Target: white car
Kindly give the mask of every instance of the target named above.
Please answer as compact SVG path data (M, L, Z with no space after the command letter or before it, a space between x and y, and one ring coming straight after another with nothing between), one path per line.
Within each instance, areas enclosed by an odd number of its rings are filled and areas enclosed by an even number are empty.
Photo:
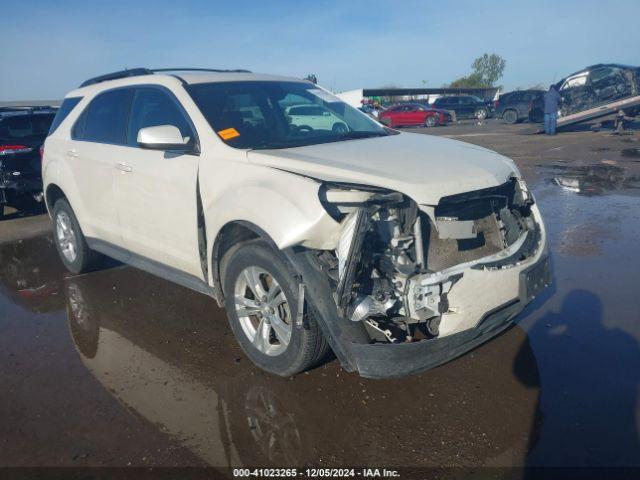
M336 115L326 108L321 105L310 102L305 104L290 106L285 109L285 114L288 118L291 124L295 126L299 129L316 130L331 130L339 133L348 131L347 125ZM322 101L319 97L317 101Z
M63 263L74 274L99 268L104 254L210 296L226 308L231 328L247 356L264 370L286 377L316 365L331 348L345 369L369 377L401 376L446 362L505 330L519 311L551 281L544 225L534 199L511 160L483 148L443 138L392 131L308 81L236 71L178 72L132 69L91 79L66 96L43 148L43 174L46 203L53 220L55 241ZM289 122L285 108L302 102L320 105L345 124L345 131L302 129Z

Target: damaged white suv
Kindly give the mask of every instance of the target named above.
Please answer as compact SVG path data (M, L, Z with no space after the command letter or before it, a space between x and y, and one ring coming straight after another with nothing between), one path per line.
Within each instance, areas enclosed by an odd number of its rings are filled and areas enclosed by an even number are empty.
M44 189L60 257L68 269L76 274L98 268L104 254L213 297L226 309L233 332L244 351L261 368L286 377L311 367L332 350L345 369L369 377L392 377L420 371L452 359L508 328L516 314L551 281L544 226L537 206L512 161L484 148L432 136L399 132L386 128L312 83L295 79L253 74L245 71L211 71L203 72L132 69L91 79L67 95L44 147L43 166ZM288 114L306 105L329 114L341 128L323 128L294 121Z

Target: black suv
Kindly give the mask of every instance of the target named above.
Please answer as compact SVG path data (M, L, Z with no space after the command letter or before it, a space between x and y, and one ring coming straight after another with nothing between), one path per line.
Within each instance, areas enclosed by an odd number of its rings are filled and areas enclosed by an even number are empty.
M56 113L55 109L48 107L21 108L17 107L2 107L0 111L0 218L4 217L5 206L11 206L18 209L22 209L34 200L41 201L42 185L40 149L47 135Z
M450 111L454 111L457 119L464 118L475 118L482 120L491 116L491 108L481 99L475 96L469 95L463 95L459 96L449 96L441 97L435 100L432 107Z
M544 91L540 90L521 90L506 93L500 96L495 103L495 116L502 119L505 123L514 124L519 121L529 119L533 104L542 99Z

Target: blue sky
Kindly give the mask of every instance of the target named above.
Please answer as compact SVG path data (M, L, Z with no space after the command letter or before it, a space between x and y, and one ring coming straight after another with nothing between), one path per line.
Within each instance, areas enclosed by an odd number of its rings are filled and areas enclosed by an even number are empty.
M502 83L508 89L549 83L592 63L616 62L640 65L640 0L577 1L405 1L323 1L237 0L149 1L145 0L79 1L13 1L3 0L0 33L0 100L58 99L86 78L122 68L180 66L240 68L299 77L314 72L323 86L338 90L394 84L400 86L439 86L469 72L473 59L485 52L496 53L508 60Z

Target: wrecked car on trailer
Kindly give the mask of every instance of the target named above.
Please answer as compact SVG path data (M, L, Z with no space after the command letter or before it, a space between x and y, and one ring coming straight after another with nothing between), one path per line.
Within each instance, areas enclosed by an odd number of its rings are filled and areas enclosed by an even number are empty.
M640 67L636 67L617 64L598 64L586 68L564 78L555 84L561 98L560 108L558 114L558 127L611 116L621 111L627 116L632 117L637 116L640 112ZM543 114L543 101L542 97L534 102L530 115L531 121L541 121Z
M137 68L92 79L66 97L77 104L45 143L44 163L46 200L56 226L56 241L62 262L75 274L97 268L99 252L212 296L226 309L233 334L249 358L264 370L287 377L321 362L331 348L345 369L369 377L396 377L430 368L462 354L506 329L519 311L550 282L545 229L536 202L511 160L484 148L434 136L398 132L382 125L310 82L238 71L172 75ZM99 124L102 108L92 108L93 103L116 105L109 97L125 99L115 114L131 120L114 145L87 134L84 125ZM296 123L289 115L291 105L319 106L341 121L339 129Z

